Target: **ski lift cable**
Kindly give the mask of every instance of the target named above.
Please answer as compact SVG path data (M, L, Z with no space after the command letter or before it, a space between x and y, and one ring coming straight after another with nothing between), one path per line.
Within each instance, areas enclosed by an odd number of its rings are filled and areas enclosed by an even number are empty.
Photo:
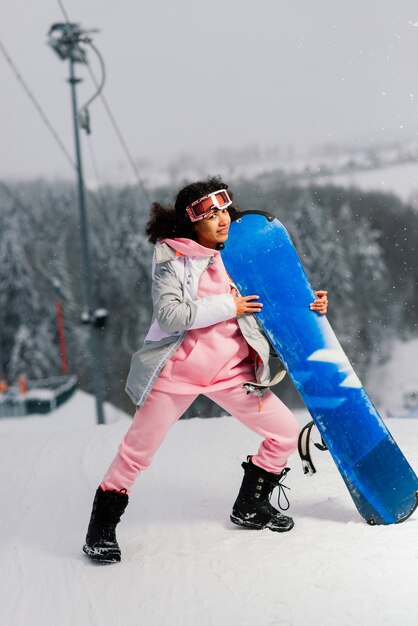
M96 183L96 191L98 199L94 196L90 196L97 201L96 204L96 208L98 208L102 211L102 215L107 222L107 211L103 209L106 205L106 201L105 196L103 192L103 185L102 178L100 175L96 157L93 143L91 137L91 135L87 135L87 144L89 151L90 158L93 172Z
M80 109L79 114L83 115L84 112L88 113L87 112L88 107L101 93L103 89L106 79L106 69L103 57L102 56L96 46L89 40L85 42L92 48L99 60L102 77L99 85L94 80L97 91L89 99ZM88 60L87 63L88 66Z
M102 177L100 176L92 140L91 139L90 121L89 116L88 107L97 97L101 92L104 86L106 78L106 69L103 57L102 56L96 46L92 43L90 39L86 39L84 43L89 43L99 60L102 77L99 85L96 84L96 92L89 99L79 110L79 122L82 128L86 131L87 141L87 145L89 150L93 173L96 181L97 193L99 197L97 202L95 202L97 208L102 208L98 205L105 205L104 197L102 191L103 186L102 181ZM62 1L61 0L57 0L59 6L63 14L65 20L68 25L71 24L69 16ZM96 200L96 198L92 195L92 199ZM106 215L106 211L103 211L104 215Z
M99 89L99 85L92 68L88 59L87 60L86 64L92 80L98 90L93 99L99 95L106 112L118 138L127 159L133 171L139 187L147 203L151 204L151 198L142 180L135 162L132 156L125 140L119 126L101 89ZM104 84L105 68L104 62L99 52L92 42L90 40L85 42L92 48L98 57L102 66L103 76L102 84ZM66 22L69 24L70 22L69 16L63 4L62 0L57 0ZM91 100L81 108L86 111L86 106L92 101Z
M140 176L138 169L125 140L120 128L103 93L100 93L100 98L111 123L118 138L124 153L133 171L140 189L147 203L151 202L150 196ZM97 88L98 83L93 70L88 60L87 61L87 68L94 83Z
M76 169L75 163L58 134L52 125L42 107L36 98L21 74L1 40L0 41L0 50L13 71L18 81L19 81L30 100L35 107L48 130L52 135L64 156L74 169Z
M59 6L67 23L70 23L70 20L67 12L61 0L57 0Z
M33 93L28 86L26 82L10 55L5 48L1 40L0 41L0 49L5 57L30 100L40 115L45 125L54 138L57 144L71 166L76 172L77 170L76 165L59 136L49 121L47 116ZM94 194L84 185L84 187L90 198L97 208L101 208L100 204ZM0 184L13 197L16 202L19 202L18 198L12 194L11 190L2 181ZM22 209L21 202L20 205Z
M90 158L92 164L92 168L96 183L96 187L99 192L100 197L102 198L102 187L103 189L102 179L99 172L97 164L97 160L95 154L93 143L91 139L91 135L88 135L87 145L89 150Z

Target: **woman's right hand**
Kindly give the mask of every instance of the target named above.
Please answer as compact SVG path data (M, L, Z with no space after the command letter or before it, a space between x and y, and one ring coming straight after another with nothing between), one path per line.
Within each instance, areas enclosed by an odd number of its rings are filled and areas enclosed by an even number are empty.
M253 295L242 297L237 295L237 292L235 288L231 288L231 293L234 299L235 304L237 313L237 317L244 314L251 314L260 312L263 304L259 302L253 302L260 297L257 295Z

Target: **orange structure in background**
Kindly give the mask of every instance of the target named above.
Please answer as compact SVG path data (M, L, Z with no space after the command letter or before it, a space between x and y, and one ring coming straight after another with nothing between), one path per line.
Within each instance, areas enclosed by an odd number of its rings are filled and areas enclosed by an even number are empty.
M19 391L21 395L25 395L27 392L27 379L25 375L23 374L19 376L18 381L18 385Z

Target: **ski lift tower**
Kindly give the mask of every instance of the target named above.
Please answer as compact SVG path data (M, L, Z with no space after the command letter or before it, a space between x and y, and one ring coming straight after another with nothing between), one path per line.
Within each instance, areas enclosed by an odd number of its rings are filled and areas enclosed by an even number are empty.
M83 315L82 321L89 324L92 379L96 401L97 423L104 424L103 399L103 388L100 349L97 333L97 328L103 328L103 313L98 314L102 309L95 309L94 299L95 300L92 276L88 224L86 208L79 128L79 114L77 104L76 85L82 80L75 76L75 63L87 64L87 58L85 46L89 45L93 47L89 33L98 32L94 30L84 30L76 23L65 22L52 24L48 34L48 43L57 54L61 60L69 60L70 72L68 82L70 83L73 115L76 159L82 245L83 277L85 296L85 302L88 309Z

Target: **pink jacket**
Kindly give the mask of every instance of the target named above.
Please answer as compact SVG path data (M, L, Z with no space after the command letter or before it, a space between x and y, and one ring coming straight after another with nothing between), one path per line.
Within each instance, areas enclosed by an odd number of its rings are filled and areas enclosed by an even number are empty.
M153 316L151 324L142 346L133 354L125 390L136 406L142 406L159 378L164 367L192 331L204 329L232 320L237 323L254 357L253 368L243 385L248 392L261 396L282 379L285 374L284 368L261 329L255 315L242 315L236 318L236 309L233 297L227 288L222 293L199 297L198 292L202 278L210 275L209 269L217 260L220 252L205 248L187 239L177 239L158 244L155 248L153 257L152 284ZM229 378L215 384L231 384ZM196 252L196 257L185 254L188 250ZM178 251L171 247L169 243L176 245ZM196 384L192 389L196 392Z
M163 368L155 384L156 389L173 393L189 393L195 391L197 387L204 387L207 392L228 388L252 379L254 371L249 358L249 347L242 334L233 308L229 319L207 326L189 330L183 342ZM223 294L230 294L232 283L225 269L220 253L214 250L209 250L196 242L188 239L178 240L167 239L163 241L174 249L178 255L196 258L202 257L207 258L208 252L214 256L215 260L202 274L199 283L197 296L199 300Z

